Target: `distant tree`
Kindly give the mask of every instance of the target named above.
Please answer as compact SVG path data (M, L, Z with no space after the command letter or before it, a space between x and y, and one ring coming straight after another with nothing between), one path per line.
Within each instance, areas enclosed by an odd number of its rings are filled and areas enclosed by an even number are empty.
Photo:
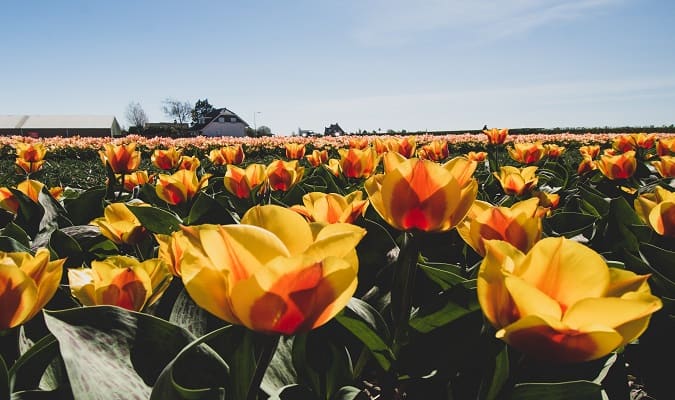
M148 118L140 103L136 102L130 102L126 110L125 116L130 125L131 126L140 129L148 122Z
M270 128L266 126L263 125L257 128L256 137L272 136L272 132Z
M204 100L197 100L194 107L191 112L192 122L194 124L198 123L201 117L203 117L216 109L207 101L209 100L205 98Z
M181 124L186 123L193 110L191 105L188 101L182 102L175 99L170 98L166 98L162 103L162 110L167 117L173 118L176 122Z

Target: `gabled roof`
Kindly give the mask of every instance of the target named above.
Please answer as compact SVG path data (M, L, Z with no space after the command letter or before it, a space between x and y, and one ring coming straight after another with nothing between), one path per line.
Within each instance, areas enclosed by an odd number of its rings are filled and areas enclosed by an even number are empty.
M0 128L9 129L84 129L101 128L110 129L116 121L115 117L111 115L4 115L0 115Z
M244 120L235 113L230 110L226 108L218 108L205 115L206 122L202 123L197 123L190 128L190 129L195 131L203 129L207 125L211 122L217 117L221 115L230 116L234 116L243 122L246 127L250 126Z

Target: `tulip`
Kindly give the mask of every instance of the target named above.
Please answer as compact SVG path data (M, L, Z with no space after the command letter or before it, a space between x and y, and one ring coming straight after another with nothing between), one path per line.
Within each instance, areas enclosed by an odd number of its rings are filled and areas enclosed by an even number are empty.
M321 150L321 151L314 149L311 154L306 156L305 157L309 163L312 167L317 167L328 162L328 154L327 150Z
M506 241L490 240L484 242L487 252L478 272L477 293L480 305L488 321L498 330L496 336L523 353L538 360L554 363L578 363L600 358L638 338L647 328L651 314L662 307L661 299L652 295L647 282L649 275L637 275L627 270L608 267L604 259L593 250L575 241L561 237L538 241L526 255Z
M400 163L396 168L385 173L373 176L365 182L365 189L373 206L383 219L393 227L404 231L416 229L429 232L450 230L464 218L476 197L477 191L477 181L471 177L476 167L476 163L463 158L456 158L442 165L430 161L413 158Z
M6 187L0 187L0 208L4 209L13 213L16 214L19 208L19 202L11 191Z
M156 149L151 156L151 161L153 165L162 170L167 171L176 169L179 165L181 160L182 154L182 150L177 149L173 146L166 150L160 149Z
M62 197L64 192L64 188L59 186L55 186L48 189L48 190L50 194L54 199L58 200Z
M545 147L539 141L534 143L515 143L513 147L508 149L508 151L512 159L520 163L525 164L532 164L536 163L542 159L546 153Z
M371 147L363 150L352 148L349 149L339 149L338 152L341 158L339 162L340 164L340 168L345 177L350 178L369 178L375 171L379 162L379 158Z
M656 134L637 133L631 135L634 142L637 147L647 150L653 148L656 141Z
M630 178L635 173L637 166L637 161L635 157L635 151L631 150L624 153L612 156L608 155L603 155L596 163L598 169L602 172L604 176L611 180Z
M466 155L468 159L472 161L481 162L485 161L485 160L487 156L487 152L481 151L479 152L471 151Z
M368 147L369 147L369 142L367 138L349 138L348 142L349 146L349 148L354 148L363 150L364 149Z
M277 160L270 163L267 167L265 172L271 189L273 191L287 191L301 180L304 174L304 168L299 165L298 160L285 161L281 160Z
M44 184L38 181L34 180L27 179L17 184L17 189L23 193L32 200L37 203L39 200L39 196L44 186Z
M562 146L560 146L556 144L545 144L544 147L546 156L552 159L558 159L565 152L566 148Z
M159 245L158 250L158 257L164 261L172 275L179 277L182 275L181 268L181 262L183 259L186 249L191 245L190 238L184 231L180 230L171 233L170 235L160 234L156 234L154 235Z
M383 139L379 138L375 138L373 142L373 147L375 150L377 155L381 155L389 151L397 152L397 144L393 138ZM360 150L367 150L364 148Z
M539 168L535 166L531 166L520 169L512 166L502 166L499 173L495 172L493 174L500 183L505 193L509 195L521 196L530 191L538 182L538 178L535 171Z
M675 156L670 156L664 155L657 161L650 162L655 168L661 177L666 178L671 178L675 177Z
M104 150L98 152L104 165L109 165L113 172L119 174L127 174L136 170L140 164L140 152L136 151L136 143L130 143L126 145L116 145L109 143L104 144Z
M428 144L424 145L418 152L419 158L427 159L433 161L439 162L445 159L449 156L448 144L447 141L434 140Z
M14 145L16 152L17 158L22 160L28 163L35 163L39 162L43 160L46 154L46 150L45 146L41 143L25 143L19 142Z
M560 195L556 193L550 193L541 191L537 191L533 193L539 200L539 206L545 208L550 209L554 209L558 207L560 200ZM545 213L549 213L547 209Z
M298 143L286 143L285 146L286 157L290 160L298 160L303 158L305 154L305 145Z
M61 278L65 259L50 261L50 251L45 248L39 248L34 255L24 252L0 252L0 331L19 326L32 318L50 301L58 288Z
M494 128L487 130L483 130L483 132L487 137L489 144L496 145L500 145L504 143L506 138L508 135L508 129L503 129Z
M397 152L406 158L410 158L414 156L417 145L416 144L416 140L414 136L408 136L395 141L394 148L391 148L390 151L395 151ZM440 147L438 150L441 151Z
M323 165L333 176L338 177L339 177L341 172L340 161L336 159L329 159L327 164Z
M135 187L140 186L152 182L151 178L149 176L147 170L141 171L135 171L129 174L124 175L124 185L125 189L131 192Z
M242 163L245 158L245 154L241 144L235 145L225 146L219 149L212 150L209 154L209 158L212 163L216 165L227 165L231 164L238 165Z
M182 156L179 163L178 168L180 170L185 170L196 171L199 167L201 163L199 159L197 157L193 156Z
M27 161L21 158L16 158L15 164L19 173L23 172L27 174L33 173L41 170L45 162L45 160L36 161L32 162L33 161Z
M120 244L135 245L144 239L148 234L148 232L138 219L124 203L114 203L105 207L104 212L104 216L92 220L89 224L99 227L103 235L115 243Z
M156 193L159 198L165 201L169 204L174 205L182 204L191 201L198 192L208 185L208 179L211 174L205 174L199 179L195 171L187 170L177 170L173 175L160 174L157 179L158 181L155 188Z
M369 203L368 200L362 200L363 192L359 191L355 191L345 196L334 193L311 192L304 195L302 199L304 205L295 205L290 208L305 217L311 222L319 222L329 224L341 222L346 223L353 223L360 216L364 215Z
M503 240L508 242L521 251L526 252L541 238L542 228L541 217L537 215L539 199L532 198L514 204L510 207L499 207L483 201L476 200L463 221L457 226L457 230L463 240L481 256L485 257L485 250L484 241L492 239Z
M596 158L599 155L600 151L600 146L598 145L587 145L585 146L580 146L579 148L579 152L580 152L582 156L588 156L592 159Z
M349 301L357 286L358 259L355 247L364 235L366 230L350 224L311 225L300 215L284 207L274 205L255 206L243 216L239 225L206 225L182 227L192 244L185 249L180 268L185 288L197 305L227 322L243 325L255 331L291 335L305 332L323 325L336 315Z
M100 261L92 261L91 268L68 269L68 276L71 292L84 306L107 305L112 305L135 311L140 311L156 302L168 287L172 277L165 263L157 258L149 259L141 262L134 258L126 256L112 256Z
M582 160L578 166L577 171L578 174L581 175L594 170L598 168L595 161L588 155L584 155L582 159Z
M612 148L616 151L620 153L624 153L636 149L636 145L635 138L629 134L621 135L614 138L612 142Z
M675 135L670 137L662 137L657 141L656 146L657 155L661 156L668 155L675 155Z
M266 178L265 166L261 164L250 164L244 169L241 168L234 165L228 164L224 179L224 188L239 198L250 198L254 189L263 184Z
M654 192L643 194L637 197L634 203L635 210L639 217L657 233L663 236L675 237L675 192L671 192L662 187L657 186Z

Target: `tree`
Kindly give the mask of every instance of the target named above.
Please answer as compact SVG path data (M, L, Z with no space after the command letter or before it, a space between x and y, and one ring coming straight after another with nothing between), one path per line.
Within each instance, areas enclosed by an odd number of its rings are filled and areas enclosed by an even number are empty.
M199 123L201 117L204 117L216 109L207 101L209 100L205 98L204 100L197 100L193 109L192 110L191 115L193 124Z
M187 122L188 118L192 112L192 107L190 103L186 101L185 102L181 102L175 99L168 98L162 101L162 110L166 116L174 119L177 123L183 124Z
M272 136L272 133L270 128L264 125L257 128L257 137Z
M127 120L130 124L130 126L134 126L140 129L148 122L148 118L140 103L136 102L130 102L126 110L125 116Z

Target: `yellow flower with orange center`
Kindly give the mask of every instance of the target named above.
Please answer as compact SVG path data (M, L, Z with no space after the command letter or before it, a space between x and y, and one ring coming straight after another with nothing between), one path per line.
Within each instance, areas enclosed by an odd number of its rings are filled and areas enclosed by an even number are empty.
M35 202L39 202L39 194L41 193L42 189L45 185L39 181L27 179L17 184L17 189L23 193L28 197Z
M417 148L415 136L406 136L408 137L401 138L396 141L395 149L391 147L390 151L395 151L397 152L406 158L410 158L415 156L416 148Z
M212 150L209 154L209 160L216 165L231 165L229 164L237 165L242 164L245 158L245 154L242 145L239 144L235 145L225 146L219 149Z
M483 201L476 200L463 221L457 226L457 230L464 241L483 257L485 256L484 240L496 239L508 242L521 251L526 253L541 238L542 228L541 218L538 214L539 199L532 198L514 204L510 207L499 207Z
M635 137L629 134L625 134L623 135L619 135L614 138L612 142L612 148L616 151L620 153L624 153L628 151L635 150L637 146L635 141Z
M250 164L244 169L231 164L227 166L227 170L224 177L224 188L239 198L250 198L252 191L265 182L266 178L265 166L261 164L255 164Z
M104 207L104 216L92 220L89 224L99 227L103 235L115 243L133 245L138 243L148 235L148 231L142 225L136 216L130 210L125 203L114 203Z
M656 141L656 134L652 133L653 134L640 133L636 133L631 135L636 146L646 150L651 149L654 145Z
M359 216L363 216L368 206L369 201L363 199L363 193L359 190L344 196L334 193L312 192L305 194L302 199L304 205L295 205L289 208L307 218L311 222L318 222L331 224L340 222L347 223L353 223Z
M364 149L358 149L354 148L346 149L339 149L338 152L341 157L339 163L343 175L348 178L366 178L372 175L375 171L379 162L379 158L371 147Z
M438 140L434 140L429 143L423 146L418 152L419 158L426 159L433 161L439 162L445 159L449 156L448 144L447 141Z
M579 146L579 152L580 152L582 156L587 156L591 158L592 159L596 158L599 155L600 151L600 146L598 145L587 145L583 146Z
M341 171L340 160L334 159L329 159L327 164L323 165L333 176L338 177L340 176Z
M637 166L637 162L634 149L617 155L602 155L599 160L596 161L597 168L602 172L604 176L611 180L630 178L635 173Z
M4 209L13 213L16 214L18 210L19 206L19 202L9 188L5 187L0 187L0 208Z
M328 162L328 150L320 150L314 149L312 153L306 156L305 157L309 163L313 167L317 167Z
M285 161L283 160L277 160L272 162L267 166L266 171L267 180L272 191L287 191L301 180L304 175L304 167L300 166L298 160Z
M634 203L635 210L639 217L653 229L658 234L664 236L675 237L675 192L671 192L663 187L657 186L654 192L643 194L637 197Z
M538 167L534 166L529 166L521 169L511 166L504 166L500 168L499 173L495 172L493 174L500 183L502 188L506 194L511 195L520 196L532 190L538 184L538 178L536 174Z
M135 150L136 148L136 143L130 143L126 145L116 145L108 143L104 145L104 150L99 151L100 158L104 165L109 165L114 173L125 174L135 171L140 166L140 152Z
M172 205L176 205L186 203L192 200L196 194L208 185L208 180L211 174L205 174L199 179L195 171L185 169L181 169L171 175L159 174L157 178L157 183L155 187L155 191L159 198Z
M675 156L662 155L658 161L651 162L651 163L657 171L661 177L666 178L670 178L675 177Z
M166 171L170 171L176 169L179 165L181 160L182 154L182 150L177 149L177 148L173 146L168 149L158 149L154 150L151 156L151 161L153 165L162 170Z
M553 159L556 159L562 156L566 149L564 146L560 146L556 144L545 144L544 147L546 156Z
M365 189L372 205L384 220L393 227L400 230L417 230L433 232L450 230L464 218L476 197L478 185L472 175L476 167L476 163L459 157L440 165L431 161L414 158L405 160L386 173L373 176L365 182Z
M304 144L298 143L286 143L285 146L286 157L290 160L298 160L303 158L305 154L306 149Z
M657 155L661 156L668 155L675 155L675 135L670 137L662 137L657 140L656 147Z
M199 159L195 156L182 156L179 163L178 168L180 170L185 170L196 171L199 167L201 163Z
M597 167L596 162L592 159L590 155L584 155L581 162L579 164L577 169L577 173L580 175L584 174L593 170L597 169Z
M137 186L141 186L148 183L153 183L151 178L146 170L140 171L135 171L129 174L124 174L124 186L126 190L131 191Z
M603 257L584 245L569 239L552 237L540 240L526 254L505 241L491 240L484 242L487 252L478 272L477 294L483 313L491 324L498 330L496 336L523 353L541 361L557 363L575 363L598 359L638 338L647 328L651 315L662 307L661 299L652 295L647 282L649 275L638 275L627 270L608 267Z
M470 160L478 162L484 162L487 156L487 152L481 151L479 152L471 151L465 155Z
M15 163L18 173L22 172L28 174L36 172L42 169L45 162L45 160L36 161L32 162L33 161L27 161L21 158L16 158Z
M367 138L352 137L348 139L349 148L365 149L369 146L369 142Z
M495 145L499 145L504 143L506 138L508 135L508 129L491 128L493 129L483 130L483 132L487 137L489 143Z
M509 154L512 159L523 164L532 164L536 163L542 159L546 153L546 150L542 143L538 141L534 143L514 143L514 145L508 149Z
M22 160L28 163L36 163L42 161L45 157L46 153L46 149L43 143L27 143L19 142L14 144L16 152L17 158Z
M141 262L134 258L126 256L112 256L100 261L92 261L91 268L68 269L68 276L71 293L83 306L112 305L135 311L140 311L157 301L168 287L172 277L166 264L158 258L149 259Z
M227 322L243 325L255 331L290 335L309 331L325 324L346 306L357 287L358 260L355 247L365 234L365 230L354 225L341 223L324 225L308 222L300 215L287 208L274 205L252 207L243 217L239 225L206 225L182 227L190 243L185 249L180 266L185 288L197 305Z

